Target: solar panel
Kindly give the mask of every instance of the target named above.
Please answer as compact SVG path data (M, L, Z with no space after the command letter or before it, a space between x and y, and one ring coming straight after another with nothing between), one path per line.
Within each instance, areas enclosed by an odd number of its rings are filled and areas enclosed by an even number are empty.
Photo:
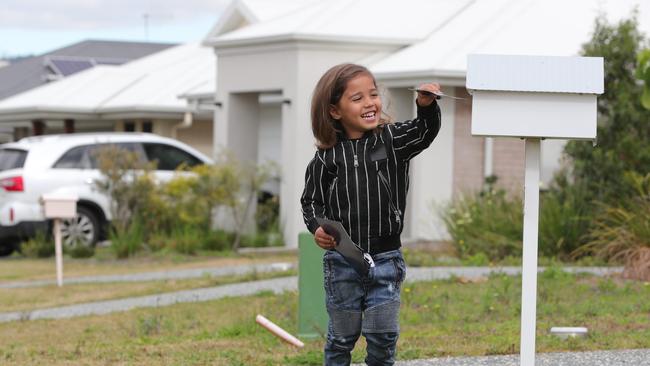
M128 60L120 59L95 59L96 64L109 65L119 65L123 64Z
M93 63L89 60L84 60L58 59L53 59L49 61L56 69L55 71L59 74L63 76L67 76L89 68L93 67Z

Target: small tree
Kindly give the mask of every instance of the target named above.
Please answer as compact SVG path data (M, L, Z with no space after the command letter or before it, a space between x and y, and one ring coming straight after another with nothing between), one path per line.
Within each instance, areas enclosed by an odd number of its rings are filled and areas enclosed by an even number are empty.
M155 189L155 185L149 174L153 168L153 164L144 161L137 153L113 145L109 145L99 149L96 154L97 165L103 177L94 182L96 188L109 197L112 218L110 235L113 240L112 246L118 257L123 258L132 255L140 246L144 238L141 219L138 215L139 211L147 204L148 198Z
M644 70L637 73L638 61L648 60L642 57L636 58L646 42L638 29L636 14L630 19L624 20L615 25L609 25L603 16L597 20L592 39L583 46L583 55L588 56L600 56L605 58L605 93L598 98L598 142L595 148L588 142L572 141L567 144L565 152L571 159L573 164L572 179L587 190L587 200L611 203L634 194L634 190L623 178L628 171L644 174L650 170L650 112L642 106L643 85L638 82L637 75L650 76L647 66Z

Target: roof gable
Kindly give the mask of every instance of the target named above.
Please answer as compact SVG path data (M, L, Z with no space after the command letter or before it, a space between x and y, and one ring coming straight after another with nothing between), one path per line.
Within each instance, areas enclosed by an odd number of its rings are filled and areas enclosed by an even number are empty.
M208 33L203 43L210 43L210 41L222 35L253 24L269 20L297 9L311 5L317 0L276 0L272 1L266 0L233 0L224 11L218 21Z

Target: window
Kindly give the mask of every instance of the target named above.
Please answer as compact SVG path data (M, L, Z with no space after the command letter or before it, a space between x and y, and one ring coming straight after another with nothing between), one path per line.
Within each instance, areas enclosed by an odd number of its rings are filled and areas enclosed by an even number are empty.
M137 143L121 143L117 144L99 144L87 145L75 147L69 150L55 163L53 167L59 169L98 169L97 155L105 148L116 147L134 152L144 161L144 154L141 145Z
M84 169L82 161L87 150L88 146L79 146L69 150L55 163L53 167L57 169Z
M27 151L14 149L0 149L0 171L8 170L10 169L23 168L25 160L27 156Z
M203 162L194 156L187 152L171 145L151 143L145 143L144 148L147 158L151 161L157 162L157 170L175 170L182 165L189 167L193 167L202 164Z

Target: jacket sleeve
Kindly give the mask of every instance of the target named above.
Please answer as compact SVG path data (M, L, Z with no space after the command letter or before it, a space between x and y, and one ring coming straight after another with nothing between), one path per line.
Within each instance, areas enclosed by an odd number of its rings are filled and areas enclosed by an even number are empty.
M409 160L416 156L430 145L437 135L441 127L441 115L440 108L435 100L430 105L425 107L417 106L417 116L414 120L389 124L392 135L393 146L396 154L401 160Z
M313 159L309 162L305 176L305 187L301 197L302 212L304 221L307 227L313 235L320 225L316 222L316 217L326 217L325 200L325 190L329 186L331 178L327 171L323 160L317 151Z

